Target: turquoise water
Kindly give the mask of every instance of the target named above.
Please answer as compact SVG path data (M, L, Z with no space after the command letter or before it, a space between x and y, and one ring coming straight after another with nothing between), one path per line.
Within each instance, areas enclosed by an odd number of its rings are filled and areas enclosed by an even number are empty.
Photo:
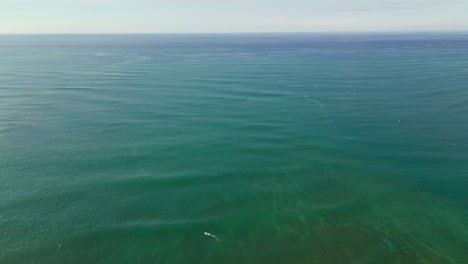
M468 263L468 38L467 34L371 34L248 34L229 35L0 35L0 263Z

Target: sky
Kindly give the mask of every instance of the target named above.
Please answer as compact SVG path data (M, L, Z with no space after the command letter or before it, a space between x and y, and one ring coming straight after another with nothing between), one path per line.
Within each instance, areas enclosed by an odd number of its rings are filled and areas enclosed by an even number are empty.
M468 31L468 0L120 0L0 0L0 33L176 33L237 32L316 32L393 31Z

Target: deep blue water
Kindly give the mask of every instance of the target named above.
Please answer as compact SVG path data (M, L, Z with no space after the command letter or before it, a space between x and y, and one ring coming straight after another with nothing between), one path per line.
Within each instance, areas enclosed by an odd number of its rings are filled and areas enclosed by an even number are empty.
M0 35L0 263L468 263L468 41L468 33L434 34L413 33L408 34L236 34L86 35Z

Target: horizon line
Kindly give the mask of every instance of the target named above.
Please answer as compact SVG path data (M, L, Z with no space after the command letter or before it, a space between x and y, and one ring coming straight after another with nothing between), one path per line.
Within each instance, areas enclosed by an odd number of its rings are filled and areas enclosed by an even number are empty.
M10 33L4 32L0 32L0 35L159 35L170 34L174 35L179 34L191 34L195 35L210 34L383 34L394 33L398 34L411 33L468 33L468 28L463 30L371 30L358 30L340 31L336 30L326 31L266 31L250 32L246 31L226 32L215 31L211 32L35 32L14 32Z

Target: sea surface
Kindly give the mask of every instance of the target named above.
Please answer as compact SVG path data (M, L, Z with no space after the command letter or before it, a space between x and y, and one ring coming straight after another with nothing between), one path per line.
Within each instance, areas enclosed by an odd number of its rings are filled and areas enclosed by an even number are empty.
M123 35L0 35L0 263L229 263L317 263L321 264L364 263L468 263L468 33L463 33L354 34L185 34Z

